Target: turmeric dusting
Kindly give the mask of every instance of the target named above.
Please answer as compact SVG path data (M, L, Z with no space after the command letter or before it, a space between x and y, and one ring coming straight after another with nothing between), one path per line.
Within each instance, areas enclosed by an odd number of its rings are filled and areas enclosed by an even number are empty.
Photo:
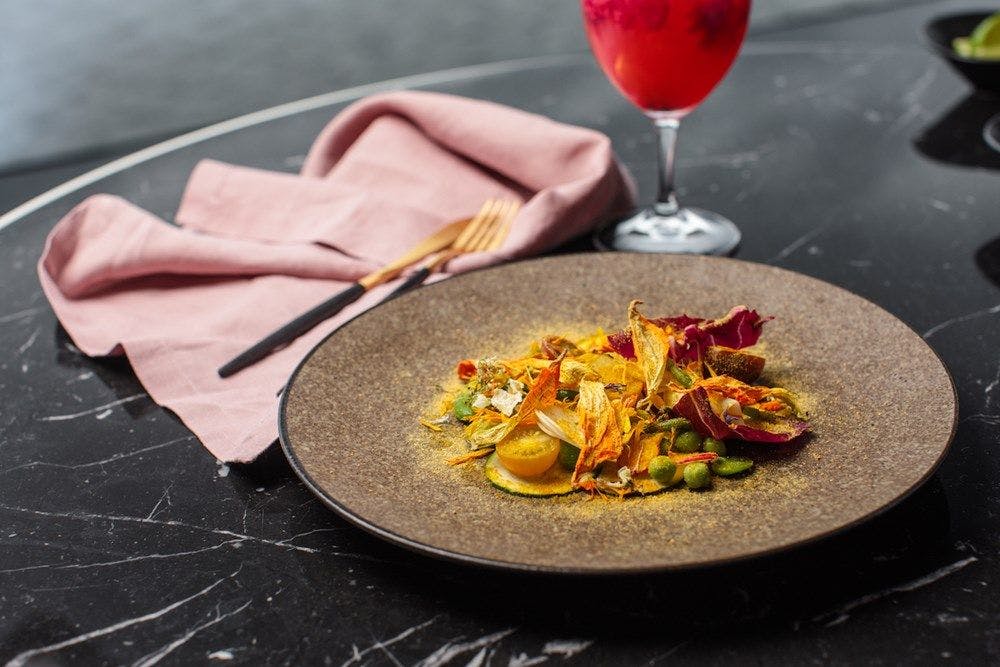
M455 370L462 387L441 402L445 413L436 419L421 419L419 423L435 432L459 427L470 451L446 460L454 466L485 458L486 479L503 490L526 496L560 495L580 490L596 495L625 497L655 493L684 482L690 488L711 488L711 478L746 474L753 468L752 460L727 455L724 441L754 443L787 443L809 430L806 416L792 391L758 382L765 365L764 357L745 350L756 344L768 319L746 306L733 307L727 315L714 320L682 315L650 319L641 314L637 300L627 308L627 327L608 335L599 330L577 339L561 334L548 335L531 345L526 355L509 359L462 359Z

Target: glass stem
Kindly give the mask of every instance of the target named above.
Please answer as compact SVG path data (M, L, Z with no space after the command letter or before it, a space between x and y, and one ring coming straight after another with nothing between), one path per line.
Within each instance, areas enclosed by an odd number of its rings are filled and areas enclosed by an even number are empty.
M658 174L659 175L657 200L653 206L655 212L666 217L674 214L680 209L674 191L675 158L677 135L679 124L679 118L656 118L652 120L658 131L659 145Z

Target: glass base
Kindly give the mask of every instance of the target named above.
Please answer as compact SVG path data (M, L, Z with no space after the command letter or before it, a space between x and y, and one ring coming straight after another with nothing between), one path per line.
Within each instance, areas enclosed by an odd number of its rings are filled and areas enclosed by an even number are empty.
M646 209L631 217L609 225L595 232L593 239L598 249L634 252L721 255L727 255L735 250L741 239L741 232L731 221L720 215L703 209L682 207L673 215L660 215L652 209Z
M986 123L983 130L983 137L988 146L994 150L1000 153L1000 113L989 119Z

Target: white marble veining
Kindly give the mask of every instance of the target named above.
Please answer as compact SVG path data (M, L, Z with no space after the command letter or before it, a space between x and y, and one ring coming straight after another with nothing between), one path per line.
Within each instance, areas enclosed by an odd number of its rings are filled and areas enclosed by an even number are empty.
M29 660L37 656L52 653L68 647L95 639L105 635L111 634L138 624L146 623L155 620L192 601L207 594L224 582L238 575L241 570L237 570L195 593L185 597L157 610L135 617L123 620L104 627L86 632L56 643L27 650L17 654L7 663L7 667L24 667Z
M405 639L434 623L438 617L434 617L423 622L406 629L391 638L384 640L377 640L372 644L363 649L359 649L356 645L352 645L352 656L342 663L340 667L349 667L350 665L361 664L364 658L369 654L375 651L383 652L388 657L395 661L395 658L388 649L388 647Z
M141 392L127 397L78 412L66 414L61 414L38 417L38 421L47 422L66 421L101 412L107 409L149 397L146 392Z
M40 327L34 330L26 341L17 348L18 355L23 355L36 341L41 331Z
M832 611L814 618L814 621L823 623L826 628L841 624L850 618L850 612L857 608L894 594L904 592L909 592L930 584L958 571L979 560L976 556L969 556L934 571L914 580L865 595L842 605Z
M222 613L220 605L216 605L213 617L208 621L195 625L179 637L153 652L149 653L133 663L133 667L149 667L157 663L173 651L188 641L198 633L245 610L252 604L252 600L248 600L232 610Z
M808 232L799 237L782 249L767 262L774 263L784 260L808 243L826 231L827 227L823 226L812 229Z
M418 662L414 667L441 667L448 664L455 657L462 654L492 646L517 631L517 628L507 628L507 629L488 634L471 641L462 641L462 637L457 637L449 641Z
M0 316L0 324L32 318L34 315L47 309L47 307L33 307Z
M1000 313L1000 304L979 310L963 315L954 317L937 324L924 332L922 336L925 340L930 338L944 329L956 324L980 318L986 316Z
M195 435L189 435L128 452L120 452L102 459L80 463L61 463L46 461L31 461L8 469L0 470L0 474L5 474L24 469L28 469L36 467L48 467L75 470L102 466L184 442L188 442L195 439Z
M286 540L275 540L247 534L241 534L230 530L213 528L174 520L160 520L143 517L82 512L59 512L0 505L0 510L29 514L37 516L60 518L92 522L93 521L132 523L174 528L183 528L233 538L237 541L246 541L312 554L322 553L347 557L367 558L364 554L355 554L325 550L291 544ZM214 546L219 549L225 543Z

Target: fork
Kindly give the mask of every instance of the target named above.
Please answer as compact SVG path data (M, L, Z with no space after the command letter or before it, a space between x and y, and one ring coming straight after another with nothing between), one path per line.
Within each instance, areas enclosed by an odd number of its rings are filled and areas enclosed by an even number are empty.
M360 279L346 289L287 323L242 352L218 369L218 376L226 378L268 356L274 349L288 343L339 311L348 304L356 300L371 288L396 276L404 267L417 261L424 261L424 265L388 296L383 302L419 284L451 258L463 253L498 248L505 238L511 221L519 206L516 201L491 199L486 201L474 218L455 222L438 231L398 260Z
M365 294L368 290L397 276L407 267L451 246L471 223L471 219L463 219L449 224L429 236L394 261L359 279L346 288L292 320L255 343L219 368L217 372L220 377L226 378L268 356L273 350L290 342L341 310Z
M430 275L439 270L449 261L460 255L472 252L484 252L498 249L507 237L512 223L520 207L520 203L514 200L490 199L483 204L480 210L451 246L427 258L422 266L408 276L406 280L388 295L382 302L390 300L423 283Z

